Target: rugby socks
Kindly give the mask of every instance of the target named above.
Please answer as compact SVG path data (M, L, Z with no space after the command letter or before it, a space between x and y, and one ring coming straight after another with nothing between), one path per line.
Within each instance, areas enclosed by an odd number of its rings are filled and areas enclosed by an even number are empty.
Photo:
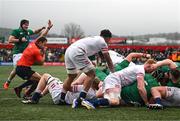
M72 88L72 92L79 92L83 90L83 85L73 85Z
M87 94L87 92L83 90L84 91L80 92L79 98L81 99L81 98L85 99Z
M21 89L30 85L34 83L33 81L29 80L28 80L19 86L17 87L20 88L21 88Z
M158 104L162 105L161 100L162 99L158 97L156 98L155 99L155 103Z
M83 91L81 91L78 98L77 99L79 105L82 101L82 100L86 98L87 92L86 93L83 89Z
M34 92L34 91L36 88L38 84L37 80L36 82L35 80L29 90L25 93L25 96L30 96L31 93Z
M40 98L42 97L41 93L37 92L36 91L33 95L31 101L32 99L33 103L38 103Z
M89 102L93 104L93 106L97 107L102 106L110 106L110 104L108 100L109 99L104 98L100 98L100 99L95 98L95 99L88 100Z
M11 80L8 79L6 82L9 84L11 83Z
M62 102L66 101L65 100L66 94L67 93L63 88L62 90L60 100Z

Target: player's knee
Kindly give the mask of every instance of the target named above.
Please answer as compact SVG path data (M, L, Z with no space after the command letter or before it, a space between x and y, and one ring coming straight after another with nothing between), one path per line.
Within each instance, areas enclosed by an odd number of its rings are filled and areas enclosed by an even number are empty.
M42 76L42 77L47 78L49 78L51 75L47 73L44 73Z
M152 93L157 90L157 87L152 87L151 89L151 93Z
M110 99L109 101L111 106L116 106L120 104L120 100L118 99L113 98L115 99Z
M80 70L82 70L87 76L90 72L92 74L93 73L95 77L95 67L93 65L89 65L91 66L88 66Z
M92 78L95 78L95 69L93 69L89 70L89 71L85 73L86 75Z
M104 98L108 99L109 102L111 106L116 106L120 104L120 97L118 93L110 92L111 93L106 93L104 94Z
M75 78L77 77L77 74L68 74L67 81L71 83L72 83Z

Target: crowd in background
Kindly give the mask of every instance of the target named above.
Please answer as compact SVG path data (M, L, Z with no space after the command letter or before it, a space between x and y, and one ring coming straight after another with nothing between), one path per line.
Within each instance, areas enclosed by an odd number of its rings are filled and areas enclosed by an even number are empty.
M130 53L133 52L139 52L148 53L152 55L152 59L153 58L158 61L161 60L165 59L166 58L171 58L172 53L175 52L180 52L180 48L176 49L178 48L167 48L163 51L148 49L146 50L142 48L142 49L137 50L129 48L123 48L119 49L115 49L113 50L119 53L124 56L126 56ZM46 52L46 60L44 61L49 62L64 62L64 58L65 50L67 49L63 48L48 48ZM12 62L13 54L12 55L12 50L10 49L0 49L0 62ZM144 60L137 59L139 60L135 60L134 59L135 63L140 63Z

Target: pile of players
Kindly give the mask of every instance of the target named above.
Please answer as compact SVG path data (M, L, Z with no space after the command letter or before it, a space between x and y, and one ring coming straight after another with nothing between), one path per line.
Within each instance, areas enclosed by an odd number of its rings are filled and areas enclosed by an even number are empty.
M151 58L151 55L144 53L131 53L125 58L116 52L108 50L108 42L112 36L111 32L107 29L102 30L99 36L96 36L83 38L70 45L65 52L65 64L67 72L67 77L63 83L60 79L54 77L47 73L42 75L39 74L31 69L31 67L34 63L43 64L45 56L47 38L45 37L53 25L50 20L47 26L33 32L28 29L29 21L23 20L20 24L20 28L13 31L9 38L9 42L13 42L15 44L14 49L14 60L16 66L9 77L7 83L6 81L3 88L7 89L15 74L27 81L13 89L18 97L21 97L22 89L28 87L28 88L23 97L22 102L26 104L35 104L39 103L39 100L49 92L51 95L54 104L60 105L71 104L73 109L84 105L88 109L94 109L98 107L120 106L122 105L145 106L150 109L162 109L166 106L180 106L180 89L178 88L180 85L180 76L179 65L171 60L167 59L157 62ZM88 57L96 55L107 63L107 68L101 69L95 65ZM35 41L29 44L29 39L30 33L33 34L41 31L45 29ZM147 58L143 65L136 65L131 61L135 58Z

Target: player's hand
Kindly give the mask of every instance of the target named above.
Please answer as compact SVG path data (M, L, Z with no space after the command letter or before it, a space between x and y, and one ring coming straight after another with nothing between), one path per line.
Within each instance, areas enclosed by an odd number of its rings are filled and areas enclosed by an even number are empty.
M50 19L48 22L48 27L46 27L50 30L51 29L53 25Z
M22 38L21 39L22 42L26 42L28 40L24 37Z
M151 55L150 54L146 54L146 58L151 58Z
M42 47L40 51L42 55L44 55L47 49L47 47L43 47L43 49Z

